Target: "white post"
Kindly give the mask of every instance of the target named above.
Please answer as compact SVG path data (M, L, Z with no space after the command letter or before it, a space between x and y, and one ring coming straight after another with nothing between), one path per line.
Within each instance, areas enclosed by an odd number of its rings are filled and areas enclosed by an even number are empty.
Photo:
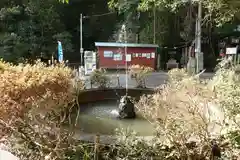
M83 44L82 41L83 43L82 30L82 25L83 17L81 13L80 15L80 61L81 59L80 65L83 66Z

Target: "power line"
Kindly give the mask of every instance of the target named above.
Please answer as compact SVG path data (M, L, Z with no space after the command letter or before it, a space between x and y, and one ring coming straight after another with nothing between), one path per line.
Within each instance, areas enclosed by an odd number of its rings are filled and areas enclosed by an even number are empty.
M97 14L89 16L83 16L83 18L87 18L96 17L100 17L108 15L115 14L117 12L107 12L109 13Z
M187 47L192 46L192 42L193 43L195 44L198 37L195 36L192 40L187 40L189 41L184 42L185 44L177 46L170 47L164 46L158 48L169 49L173 49L171 50L176 49ZM198 35L199 33L199 31L198 31L194 34ZM202 23L201 27L203 25Z
M83 19L89 18L92 17L99 17L107 15L113 14L116 12L107 12L109 13L97 14L89 16L83 16L81 12L80 16L80 20L79 18L80 24L80 36L79 34L80 38L80 49L81 61L81 65L83 65L83 51L84 51L82 43L83 43L82 30L83 26L82 28Z
M168 49L172 50L186 47L191 46L188 44L190 44L196 40L194 39L192 40L188 40L190 41L185 42L185 44L177 46L170 47L164 46L158 48L167 49Z

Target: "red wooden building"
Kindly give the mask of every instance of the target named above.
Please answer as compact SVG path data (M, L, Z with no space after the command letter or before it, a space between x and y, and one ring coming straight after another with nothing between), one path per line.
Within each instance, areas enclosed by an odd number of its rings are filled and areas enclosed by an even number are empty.
M156 52L158 47L158 45L148 44L140 44L126 43L128 44L122 43L117 43L99 42L95 42L95 45L97 49L98 57L99 57L98 64L99 68L114 69L124 69L126 60L127 60L127 62L128 66L133 65L142 65L150 67L155 69L156 68L157 56ZM126 56L125 58L125 53L127 53Z

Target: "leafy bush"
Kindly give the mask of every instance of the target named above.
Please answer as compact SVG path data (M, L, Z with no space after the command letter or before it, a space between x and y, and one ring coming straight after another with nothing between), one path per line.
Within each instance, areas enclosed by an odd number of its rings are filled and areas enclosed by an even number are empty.
M1 62L4 67L4 71L0 75L1 80L0 92L1 96L0 101L1 105L0 110L0 116L5 120L12 120L12 118L20 117L24 116L24 114L33 109L59 110L59 106L65 106L74 99L72 91L73 87L71 79L72 79L72 71L68 68L60 65L47 67L42 63L38 62L33 65L25 64L21 64L17 66L12 65L7 63Z
M222 153L222 157L227 156L227 160L234 157L234 148L230 141L238 142L239 132L236 135L236 131L239 131L239 111L240 111L238 93L240 93L239 86L239 76L235 71L236 67L232 66L220 67L213 79L205 81L200 80L198 75L190 76L183 70L171 70L169 73L169 82L165 85L159 87L154 95L150 96L143 96L136 105L138 111L156 126L157 136L161 142L171 148L173 145L175 149L169 154L177 159L198 158L206 159L213 156L212 147L216 145L226 150ZM234 131L234 136L227 134L233 131ZM240 153L235 149L236 153Z
M219 68L216 73L215 77L213 79L210 84L212 88L217 95L217 97L219 100L226 113L227 118L234 121L234 122L238 122L236 124L240 123L239 113L240 115L240 94L239 96L240 90L240 76L238 72L239 70L239 66L232 66L232 64L228 61L231 61L231 59L225 59L225 61L224 61L219 64ZM227 64L227 67L225 67L225 64Z
M98 86L100 88L104 88L108 87L109 83L110 85L110 80L106 73L106 70L102 69L97 69L93 71L90 76L90 80L92 84Z
M9 146L9 150L23 160L26 159L43 159L47 157L50 159L60 159L65 157L65 153L69 150L73 150L75 141L70 137L73 134L71 130L65 130L62 124L66 118L70 115L66 113L73 111L78 112L78 110L73 110L80 108L74 104L76 104L77 96L75 92L77 86L79 91L83 86L83 84L79 82L75 84L72 71L70 68L64 66L64 64L59 64L47 67L46 65L38 61L34 65L26 64L13 65L2 61L0 63L1 68L0 79L1 84L0 87L0 117L1 135L7 137L6 145Z
M129 67L129 72L131 77L135 79L137 84L137 87L142 88L146 87L145 83L145 79L147 75L148 74L153 71L153 68L144 66L137 65L133 65Z
M212 97L213 93L209 92L206 87L203 86L199 80L193 77L189 77L179 81L176 80L170 82L154 95L146 97L142 97L137 106L140 112L148 119L157 126L158 137L163 137L164 141L162 143L170 147L175 146L178 151L174 156L176 156L181 159L182 158L186 158L191 155L187 149L187 145L188 141L192 138L202 144L204 148L209 141L210 135L208 128L210 124L208 117L206 117L205 113L209 108L208 102L214 102L214 98L206 98L208 97ZM170 79L174 79L171 76ZM196 153L193 154L197 155ZM198 155L201 156L205 155Z

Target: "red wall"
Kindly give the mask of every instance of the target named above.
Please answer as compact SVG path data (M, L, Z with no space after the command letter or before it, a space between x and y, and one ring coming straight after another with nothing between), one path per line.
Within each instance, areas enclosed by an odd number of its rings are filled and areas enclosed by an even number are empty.
M125 57L124 46L123 48L115 47L97 47L98 51L99 59L99 68L105 68L114 69L121 68L125 68ZM155 69L156 67L156 48L152 48L134 47L129 47L127 48L127 52L128 54L137 53L150 53L154 52L155 54L155 58L151 58L149 59L146 57L135 57L131 56L131 62L128 62L128 66L131 65L135 65L137 64L147 66ZM114 58L108 58L104 57L104 51L112 51L116 53L120 53L123 55L121 61L116 61L112 59Z

